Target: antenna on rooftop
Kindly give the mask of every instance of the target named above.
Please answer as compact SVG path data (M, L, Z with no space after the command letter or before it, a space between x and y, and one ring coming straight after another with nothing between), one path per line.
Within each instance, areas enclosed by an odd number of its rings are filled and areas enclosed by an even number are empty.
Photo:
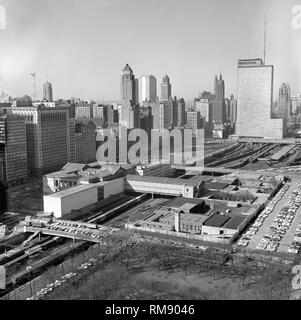
M265 66L266 58L266 50L267 36L266 38L267 30L267 16L265 13L265 17L264 30L264 64Z

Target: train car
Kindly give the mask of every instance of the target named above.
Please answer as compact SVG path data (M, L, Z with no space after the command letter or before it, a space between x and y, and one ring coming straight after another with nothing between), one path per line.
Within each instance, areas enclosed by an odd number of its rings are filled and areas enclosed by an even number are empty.
M24 253L24 249L20 248L16 248L16 249L11 250L1 255L0 256L0 265L4 265L8 262L17 258L23 255Z
M42 251L43 249L41 245L37 245L37 246L31 248L25 251L25 254L30 255L31 255L38 252Z

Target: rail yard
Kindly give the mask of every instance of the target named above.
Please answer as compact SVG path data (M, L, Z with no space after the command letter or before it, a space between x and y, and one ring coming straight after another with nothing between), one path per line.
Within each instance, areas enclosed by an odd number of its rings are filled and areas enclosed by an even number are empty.
M287 275L289 265L299 260L301 220L300 207L300 186L298 182L299 166L301 150L299 145L252 142L230 143L217 147L216 143L208 144L206 152L205 165L213 176L220 170L218 176L236 179L240 179L240 175L265 177L283 175L287 177L276 191L271 193L256 215L240 233L238 237L231 244L214 243L207 240L181 239L170 234L158 234L140 230L131 230L125 229L126 224L149 219L155 211L172 205L174 197L162 194L146 194L127 191L110 197L82 209L74 210L60 219L53 220L44 224L45 218L32 214L25 219L26 213L7 212L0 221L15 231L0 242L0 264L5 270L5 287L0 292L2 299L38 299L50 296L59 298L59 292L72 288L72 283L81 282L81 278L104 277L98 273L107 268L126 268L126 273L139 272L139 277L134 281L145 281L146 275L154 277L154 273L166 272L171 275L184 271L187 276L190 272L202 279L202 274L218 279L218 274L224 274L225 278L237 277L240 281L253 283L248 296L252 296L253 284L261 282L256 278L261 267L270 265ZM65 274L51 283L43 276L49 272L54 274L63 268ZM185 172L178 170L173 176L180 181L185 181ZM242 270L245 259L252 261L253 266ZM199 176L208 184L207 172ZM187 167L186 174L189 175L193 167ZM146 252L154 252L148 258L144 256ZM158 245L162 250L162 254L157 251ZM120 297L124 297L130 294L125 292ZM220 183L216 177L213 183ZM210 275L209 269L216 270Z

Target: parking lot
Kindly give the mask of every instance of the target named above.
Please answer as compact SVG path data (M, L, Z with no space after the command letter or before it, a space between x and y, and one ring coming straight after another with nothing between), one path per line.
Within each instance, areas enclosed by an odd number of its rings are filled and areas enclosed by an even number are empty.
M301 185L295 180L288 184L285 184L277 194L270 202L246 233L244 233L237 244L254 250L261 250L273 252L287 252L295 254L299 252L301 245Z

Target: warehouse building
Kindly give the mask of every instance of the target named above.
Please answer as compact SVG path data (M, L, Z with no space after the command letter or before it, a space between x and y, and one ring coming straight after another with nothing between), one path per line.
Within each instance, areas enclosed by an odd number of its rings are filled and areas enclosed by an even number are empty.
M44 213L52 213L55 218L60 218L69 213L73 210L80 209L84 207L94 203L98 201L98 185L81 185L68 189L55 193L43 196L44 206Z

